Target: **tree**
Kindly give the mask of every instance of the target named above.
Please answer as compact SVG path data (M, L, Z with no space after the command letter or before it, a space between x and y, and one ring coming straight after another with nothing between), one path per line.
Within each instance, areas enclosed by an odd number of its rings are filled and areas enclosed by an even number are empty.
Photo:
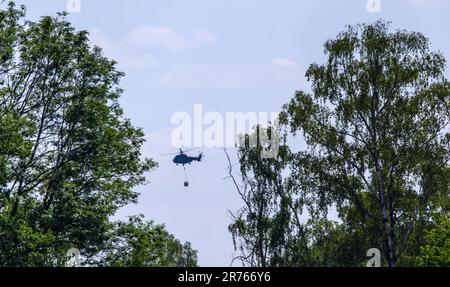
M449 183L450 177L448 143L449 145L450 84L444 76L445 60L442 54L430 51L428 38L419 33L412 33L400 30L391 33L388 22L378 21L372 24L349 26L333 40L327 41L324 46L328 58L325 65L312 64L305 75L312 84L312 93L298 91L291 102L284 106L280 118L281 125L294 135L302 133L308 148L290 153L282 158L286 166L284 171L274 169L270 161L247 157L252 149L240 150L241 171L245 174L263 174L263 178L250 177L260 183L277 178L282 179L281 189L290 206L288 218L294 218L307 210L313 224L322 223L319 229L306 223L302 241L306 243L306 251L283 243L282 248L288 248L285 253L310 254L326 241L317 241L313 230L319 230L329 244L334 258L321 264L361 265L369 248L379 248L384 256L383 260L388 266L403 265L415 265L426 231L433 227L430 217L432 213L440 210L448 213ZM331 208L336 209L341 224L331 228L329 224L322 224ZM275 191L263 184L260 191L268 198L275 196ZM277 203L267 202L264 206L273 210L282 208L282 201ZM350 245L352 254L343 255L340 251L345 241ZM295 221L284 220L288 235Z
M129 222L117 222L111 230L110 237L105 246L101 254L92 262L96 265L102 266L125 267L129 266L134 267L197 267L197 251L192 249L190 243L181 243L168 233L163 225L154 225L153 222L143 222L143 216L134 216L129 218Z
M97 258L111 238L111 230L118 227L108 219L121 207L136 201L138 194L132 189L145 181L144 173L157 165L151 159L142 159L140 150L145 138L142 130L133 126L123 115L118 100L122 92L118 82L124 74L116 70L116 63L104 57L99 47L91 47L87 31L76 31L65 18L65 14L60 14L56 17L43 17L37 22L23 20L25 8L1 1L0 5L5 6L0 12L0 202L0 266L46 266L63 265L68 250L73 247L78 248L87 260ZM144 226L137 225L136 232Z
M419 266L434 267L450 267L450 217L449 213L444 215L435 215L435 226L426 232L425 237L425 244L420 247L420 253L417 259Z
M302 225L288 224L293 220L299 220L291 215L295 214L295 207L291 205L290 193L286 192L281 173L286 165L282 158L286 151L282 148L279 155L274 159L260 160L261 147L242 147L239 152L241 167L240 185L234 175L230 158L226 150L225 151L229 165L229 175L245 205L236 214L231 214L234 222L229 226L229 230L232 234L235 248L241 254L234 259L240 260L245 265L255 267L261 267L276 266L277 257L281 257L287 242L286 236L295 233L302 232ZM289 238L295 240L295 236Z
M277 127L273 126L266 128L257 126L252 134L246 135L246 141L239 149L240 174L239 179L235 176L229 153L225 150L229 166L229 176L232 180L237 191L244 202L244 206L237 213L231 213L234 222L228 227L232 235L235 248L239 253L233 260L239 260L244 266L261 267L320 265L311 257L306 226L301 220L301 210L299 204L295 199L297 191L283 174L288 166L289 149L286 145L286 138L281 138L281 144L278 152L274 158L261 159L261 154L265 145L261 144L255 146L249 145L250 142L259 143L259 136L266 134L272 137L272 133Z

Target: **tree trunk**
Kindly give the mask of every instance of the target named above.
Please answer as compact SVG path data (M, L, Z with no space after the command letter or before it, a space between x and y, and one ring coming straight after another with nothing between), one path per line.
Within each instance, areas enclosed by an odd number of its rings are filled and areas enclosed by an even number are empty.
M375 153L375 162L377 181L378 184L379 198L381 209L382 220L383 228L385 236L386 249L386 253L389 267L395 267L395 259L393 247L393 240L387 213L386 203L384 195L384 189L382 179L381 169L379 163L378 155L379 154Z

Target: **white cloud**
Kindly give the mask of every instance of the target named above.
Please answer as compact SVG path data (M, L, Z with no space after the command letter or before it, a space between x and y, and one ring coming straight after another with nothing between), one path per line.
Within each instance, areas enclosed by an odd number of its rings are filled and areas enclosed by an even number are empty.
M130 52L130 47L124 43L120 41L113 41L107 38L99 28L93 28L89 30L90 35L90 39L92 43L102 48L106 56L115 60L118 62L119 69L141 69L156 65L156 61L152 55L148 52L138 53Z
M143 26L132 29L127 37L126 41L131 45L141 48L150 48L159 47L166 48L172 50L182 50L190 47L192 45L187 41L179 34L166 27L160 26Z
M214 43L216 39L215 35L208 31L200 29L194 29L189 39L167 27L161 26L141 26L131 30L126 36L121 39L116 40L112 40L105 36L102 30L94 27L89 30L92 43L102 48L107 56L118 61L120 69L141 69L151 67L158 63L152 55L153 49L158 48L167 49L173 51L179 51L187 49L191 49L206 45L210 45Z
M119 57L117 61L122 65L129 68L137 69L141 69L156 65L156 61L152 55L150 54L144 54L142 55L124 55L121 57Z
M287 67L292 68L297 67L297 63L289 59L285 58L278 58L274 59L270 62L271 64L272 65L280 67Z
M211 33L205 30L193 30L194 37L190 40L178 33L167 27L161 26L141 26L131 30L126 39L129 44L137 47L146 49L155 47L164 48L171 50L183 50L191 48L195 48L207 44L213 44L215 41L215 36Z

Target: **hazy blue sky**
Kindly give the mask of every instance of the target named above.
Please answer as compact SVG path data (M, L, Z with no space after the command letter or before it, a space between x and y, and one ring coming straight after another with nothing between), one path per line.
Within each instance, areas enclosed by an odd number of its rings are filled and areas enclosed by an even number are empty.
M117 60L122 71L127 73L121 84L125 90L121 102L127 116L138 126L143 127L148 139L143 153L158 160L160 168L148 174L149 184L138 189L141 193L140 204L127 207L120 211L119 217L141 213L159 223L164 223L180 240L192 242L194 248L199 250L199 261L202 266L214 266L229 265L233 254L232 240L227 228L231 220L226 211L235 211L242 205L230 181L224 180L226 163L223 152L219 149L205 149L205 161L188 168L191 185L188 189L183 187L184 174L181 168L173 166L170 158L158 155L176 151L170 144L171 117L175 112L182 111L193 113L193 104L203 104L205 112L216 111L221 113L242 111L268 112L277 111L289 100L296 90L309 88L303 74L310 63L324 61L322 44L344 29L345 25L373 21L382 18L393 22L393 27L422 32L431 39L433 49L442 51L450 61L450 0L381 0L381 13L369 13L366 8L367 0L291 1L239 0L191 0L187 1L163 0L159 1L139 0L81 0L81 13L73 13L68 17L78 29L90 30L92 41L103 48L106 55ZM28 6L28 16L35 19L43 15L51 15L66 9L66 0L30 0L18 2Z

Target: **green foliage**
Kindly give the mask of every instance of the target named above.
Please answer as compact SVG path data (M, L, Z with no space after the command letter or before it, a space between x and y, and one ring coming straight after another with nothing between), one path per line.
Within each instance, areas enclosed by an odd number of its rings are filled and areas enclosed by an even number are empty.
M142 216L136 216L130 218L128 222L121 222L115 223L114 227L111 231L110 239L106 245L100 260L97 260L96 265L103 265L117 267L131 266L138 267L197 267L197 251L193 250L189 243L182 244L166 231L164 225L155 225L151 222L144 222Z
M76 31L65 18L65 14L60 14L56 17L43 17L37 22L23 20L26 10L22 7L18 8L11 2L5 5L2 0L0 15L0 266L46 266L63 265L66 258L66 252L73 247L78 248L87 260L94 260L111 239L111 228L117 228L108 220L121 207L136 201L138 194L132 189L145 181L144 173L157 165L152 160L142 159L140 151L145 138L142 130L133 126L128 119L124 118L118 100L122 92L118 82L124 74L116 70L116 63L104 57L100 48L90 46L87 31ZM126 262L134 265L143 264L148 260L131 259ZM144 227L138 224L135 231L144 232L140 238L145 238ZM164 242L170 241L166 233ZM173 264L167 259L164 263Z
M350 26L335 39L325 42L325 53L328 58L325 64L312 64L305 75L312 84L312 94L299 90L289 104L285 105L280 116L282 127L292 134L302 133L308 149L294 152L299 147L290 147L274 161L257 158L254 148L244 148L239 151L243 186L252 191L243 195L245 206L231 227L235 241L243 240L239 246L244 259L256 257L250 264L285 265L350 265L361 266L365 259L365 252L372 247L382 250L384 265L416 265L415 259L420 251L428 229L433 228L428 215L440 210L448 213L450 177L449 160L450 84L444 76L445 60L442 54L430 51L428 40L423 34L401 31L390 32L388 23L380 21L371 24ZM336 210L341 223L337 226L324 220L332 208ZM306 212L311 219L309 223L294 220ZM258 237L264 251L258 255Z
M235 258L248 266L278 266L276 262L284 253L286 244L296 245L301 244L297 239L302 237L297 235L302 233L302 226L298 225L299 219L295 212L297 207L292 201L292 196L287 185L283 181L282 173L286 166L285 158L287 155L286 146L280 146L277 158L261 160L260 156L263 147L259 146L255 148L242 148L240 152L241 174L242 185L236 184L236 188L245 204L236 214L232 214L234 221L229 227L233 237L235 248L242 254ZM251 134L246 138L257 137L259 132L264 132L257 127L255 134ZM230 176L234 177L230 168Z
M420 247L420 254L418 258L417 257L418 266L435 267L450 267L450 214L445 214L447 215L435 216L436 220L435 226L426 232L424 245Z

